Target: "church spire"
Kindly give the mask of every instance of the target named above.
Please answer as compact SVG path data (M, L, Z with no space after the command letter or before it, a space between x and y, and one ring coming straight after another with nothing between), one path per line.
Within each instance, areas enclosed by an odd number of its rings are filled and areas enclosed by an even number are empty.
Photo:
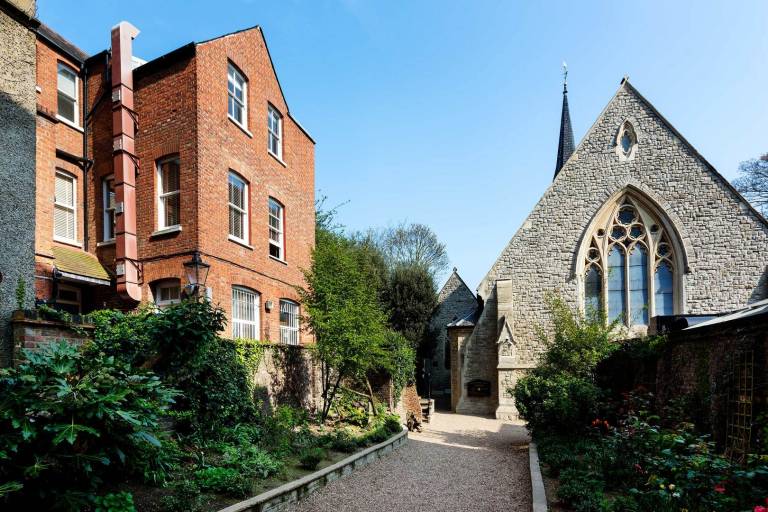
M565 163L570 157L574 150L574 142L569 110L567 94L567 66L565 62L563 64L563 98L559 138L557 159L555 173L555 178Z

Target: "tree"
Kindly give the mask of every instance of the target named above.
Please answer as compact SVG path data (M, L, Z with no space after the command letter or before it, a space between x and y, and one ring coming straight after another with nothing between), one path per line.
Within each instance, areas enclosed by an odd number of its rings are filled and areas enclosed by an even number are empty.
M397 226L378 232L369 231L366 236L376 243L384 255L391 269L403 265L424 267L434 280L448 267L449 261L445 245L439 241L435 233L426 225L417 223L411 224L402 223Z
M376 289L370 286L369 280L362 264L363 259L352 242L344 238L341 234L318 228L315 249L313 253L311 268L305 272L307 287L299 291L307 316L306 321L316 337L317 351L321 363L323 404L321 419L325 421L337 392L343 381L353 379L368 382L367 376L369 372L381 366L386 332L386 317L379 303Z
M437 299L434 281L430 273L422 265L400 265L394 268L389 277L387 288L385 293L386 301L390 314L390 326L409 340L414 348L418 348L423 343L431 315L437 303Z
M768 215L768 153L756 159L752 159L741 163L739 167L740 176L733 183L736 189L748 199L756 209L760 211L763 215Z

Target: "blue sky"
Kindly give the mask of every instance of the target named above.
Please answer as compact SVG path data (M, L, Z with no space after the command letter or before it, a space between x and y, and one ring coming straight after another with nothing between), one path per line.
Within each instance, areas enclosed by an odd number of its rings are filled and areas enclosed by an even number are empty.
M768 1L629 2L375 1L352 0L280 1L242 0L190 1L38 0L39 18L91 54L109 46L109 28L124 18L143 31L135 42L135 54L149 60L190 41L198 41L257 24L262 25L292 113L316 139L316 186L331 205L347 202L340 210L340 221L352 230L391 225L403 220L429 224L447 245L449 256L471 288L476 286L553 178L561 100L561 61L568 61L571 115L577 143L614 93L625 74L719 171L732 180L740 162L768 151L766 136L768 67Z

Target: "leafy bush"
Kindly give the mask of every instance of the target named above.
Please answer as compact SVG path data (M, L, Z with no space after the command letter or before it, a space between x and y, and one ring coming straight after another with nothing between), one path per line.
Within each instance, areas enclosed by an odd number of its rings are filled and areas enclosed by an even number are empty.
M0 372L0 481L18 489L8 495L9 504L36 498L39 503L74 510L81 509L90 492L94 492L105 479L126 474L142 474L159 455L160 435L159 419L173 401L174 392L164 386L152 372L137 370L111 356L96 353L85 357L77 347L62 342L47 347L39 352L25 352L26 360L14 369L5 369Z
M558 498L573 505L575 511L580 512L600 512L603 508L603 489L604 483L602 479L602 475L593 471L573 468L568 468L561 473L561 483L558 488L557 493Z
M252 482L247 476L240 473L237 469L221 467L210 467L199 470L195 472L195 479L201 490L216 493L244 497L250 494L252 487Z
M513 391L519 413L528 423L529 428L535 432L550 431L572 432L576 429L584 428L597 412L597 404L603 393L595 383L595 370L598 364L616 349L617 345L612 340L612 334L615 330L615 324L607 325L601 317L587 318L573 311L560 299L552 297L549 304L553 327L551 337L542 329L539 336L547 349L537 367L519 381Z
M132 494L128 492L121 492L119 493L114 493L101 496L95 498L93 512L136 512Z
M345 430L338 430L333 437L330 445L333 450L345 453L354 453L358 448L358 442Z
M299 453L299 460L300 466L305 469L311 470L315 470L325 456L325 450L318 447L313 447L311 448L306 448Z
M94 341L88 353L105 353L135 366L151 368L168 384L180 390L181 394L174 410L178 429L184 432L200 432L210 436L229 426L255 420L256 412L251 374L261 357L264 349L257 342L246 340L226 340L218 337L218 333L224 329L227 320L222 309L214 306L208 301L186 300L159 311L146 307L130 314L105 309L92 315L95 326Z
M527 421L529 428L535 432L543 429L564 432L571 432L575 429L581 429L588 424L589 420L597 416L598 402L602 395L601 389L589 381L581 377L564 374L555 374L543 377L539 372L533 371L532 375L522 378L514 389L515 402L521 416Z

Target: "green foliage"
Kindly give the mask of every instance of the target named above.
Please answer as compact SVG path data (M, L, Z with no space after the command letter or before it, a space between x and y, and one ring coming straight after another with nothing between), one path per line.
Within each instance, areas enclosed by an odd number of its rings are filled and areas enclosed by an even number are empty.
M563 432L567 432L584 428L590 418L594 418L598 411L598 402L602 395L602 390L591 382L583 378L565 374L557 374L545 377L536 372L532 374L521 379L514 389L515 402L521 416L527 421L529 428L535 432L544 429Z
M574 312L561 299L551 298L549 303L553 326L551 338L542 330L540 335L547 349L537 367L519 381L513 390L518 410L522 418L526 420L530 429L536 433L546 430L565 432L583 429L598 411L598 402L604 393L595 383L595 372L597 365L614 351L618 346L611 340L615 325L606 325L602 319L586 318Z
M203 491L231 495L239 497L245 497L249 495L252 487L252 482L248 477L240 473L237 469L222 467L208 467L195 472L195 480L199 487Z
M379 362L382 368L391 376L393 388L393 398L396 402L399 400L403 389L415 379L415 365L416 353L407 338L396 332L390 330L385 333L382 347L383 357Z
M15 290L16 302L18 310L24 310L26 303L26 284L23 278L20 275L17 280L17 284Z
M121 492L119 493L113 493L102 496L99 496L94 499L94 503L93 512L136 512L132 494L128 492Z
M346 379L364 379L368 372L376 368L382 354L386 318L379 305L375 289L370 287L353 244L338 234L321 230L317 234L311 269L305 272L307 288L300 291L310 327L316 336L317 354L323 367L323 400L322 420L326 419L336 393L342 381Z
M172 402L175 393L161 383L157 376L148 371L137 370L111 356L96 353L86 356L76 347L64 342L50 345L40 352L26 352L26 359L18 368L1 370L0 379L0 481L18 489L7 497L12 504L16 500L36 499L42 503L75 510L79 509L87 498L105 480L130 474L141 474L152 465L159 452L161 433L158 420Z
M37 310L43 318L49 320L68 324L72 322L73 319L71 314L67 311L61 310L56 309L45 304L40 304L37 308Z
M385 296L386 306L390 313L389 323L392 328L409 340L414 348L420 347L423 343L432 313L437 304L437 298L434 279L425 266L417 265L398 265L392 269L387 284Z
M673 428L662 428L656 423L660 420L648 410L650 398L631 394L620 407L624 412L614 424L600 419L593 420L591 429L577 438L570 434L548 432L537 436L541 460L546 463L551 474L560 478L558 497L576 510L643 511L648 510L676 512L685 509L691 512L747 510L762 502L768 494L768 465L758 460L751 460L746 467L735 465L717 453L713 444L707 437L695 433L690 424L682 423Z
M212 435L225 427L255 419L256 412L251 374L263 357L263 345L251 340L223 340L217 334L224 329L226 319L223 310L214 306L208 301L186 300L159 311L145 307L136 312L128 313L107 310L94 313L92 319L95 325L94 342L87 349L89 353L103 353L124 360L127 364L151 368L161 376L165 382L180 390L181 394L174 409L177 426L183 432L203 432Z
M309 447L301 451L299 455L299 463L302 468L314 471L325 456L325 450L319 447Z

